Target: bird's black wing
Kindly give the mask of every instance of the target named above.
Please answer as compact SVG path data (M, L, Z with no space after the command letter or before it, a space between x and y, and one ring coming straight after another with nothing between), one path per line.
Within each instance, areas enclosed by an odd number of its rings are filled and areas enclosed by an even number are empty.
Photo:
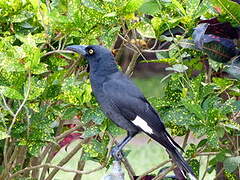
M131 80L130 80L124 75L119 75L112 78L111 78L103 84L103 91L106 96L113 105L116 106L124 117L129 120L132 121L138 116L140 117L147 122L154 132L155 131L159 131L164 130L164 126L155 110L152 107L148 102L140 91Z

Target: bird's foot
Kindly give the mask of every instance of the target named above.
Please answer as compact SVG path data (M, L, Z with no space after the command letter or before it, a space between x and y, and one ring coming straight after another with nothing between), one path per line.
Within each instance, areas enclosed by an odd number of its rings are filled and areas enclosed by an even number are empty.
M123 153L121 149L120 150L118 146L116 146L112 148L111 153L111 154L116 161L121 161L121 160L123 157Z

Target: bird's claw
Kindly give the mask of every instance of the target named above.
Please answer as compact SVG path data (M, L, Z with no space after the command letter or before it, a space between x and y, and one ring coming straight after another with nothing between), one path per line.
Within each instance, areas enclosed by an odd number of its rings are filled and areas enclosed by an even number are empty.
M121 160L123 157L123 152L121 151L122 150L117 147L119 146L114 146L116 147L113 147L111 151L111 155L113 156L116 161L121 161Z

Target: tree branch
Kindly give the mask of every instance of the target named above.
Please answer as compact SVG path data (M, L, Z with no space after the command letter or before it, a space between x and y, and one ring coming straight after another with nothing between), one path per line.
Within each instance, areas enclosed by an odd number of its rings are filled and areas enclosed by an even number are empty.
M79 158L77 170L82 171L84 168L86 161L84 160L82 160L82 158L84 154L83 150L81 153L81 154L80 158ZM82 176L82 174L76 174L73 179L74 180L81 180Z
M18 171L10 176L9 179L12 179L16 177L21 175L23 173L27 171L30 171L35 169L47 167L48 168L52 168L64 171L65 172L70 172L78 174L89 174L99 170L105 167L105 165L104 164L94 169L86 171L82 171L70 169L64 168L60 166L56 165L48 164L41 164L43 165L39 165L25 168L19 171Z
M58 141L65 137L69 134L73 132L83 126L84 125L80 124L78 125L77 125L74 127L64 132L58 136L55 137L55 140Z
M10 115L14 117L14 113L13 112L6 102L6 100L3 94L0 92L1 97L3 101L5 108L9 111Z
M124 165L126 169L131 180L134 180L134 177L132 177L137 175L135 173L127 158L125 157L123 157L122 162Z
M130 63L129 64L125 73L126 75L131 76L133 73L134 69L136 65L137 59L139 57L139 53L135 52L134 53Z
M55 51L50 51L43 55L42 57L48 56L52 54L59 53L64 53L73 54L73 52L68 50L53 50Z
M165 171L154 178L152 179L154 180L158 180L162 179L170 172L176 168L176 166L174 163L172 166L165 170Z
M56 165L61 167L67 163L82 147L82 144L89 142L91 139L91 137L90 137L88 138L87 138L80 142L77 146L73 148L73 150L69 152L67 156L62 159L58 164L59 165ZM47 180L51 180L59 170L59 168L55 167L57 168L54 168L46 179Z
M17 111L14 115L12 122L8 130L8 134L12 133L11 132L11 130L13 126L14 125L18 115L22 109L27 100L28 97L30 92L31 80L31 73L29 70L28 75L28 84L25 96L22 102Z
M171 160L167 160L154 167L145 172L137 178L137 180L141 180L142 178L143 177L156 170L168 163L172 161Z

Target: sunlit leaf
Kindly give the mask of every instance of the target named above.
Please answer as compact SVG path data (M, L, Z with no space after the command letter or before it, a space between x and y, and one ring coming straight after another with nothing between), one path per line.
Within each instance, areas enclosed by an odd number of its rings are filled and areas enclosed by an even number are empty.
M13 99L19 99L19 100L23 99L23 97L18 91L13 88L5 86L0 86L0 90L1 94L2 94L7 97Z
M231 17L231 18L235 24L239 25L240 23L240 5L237 3L233 1L227 0L211 0L211 2L215 5L220 6L223 11L230 17Z
M0 140L5 139L9 137L10 137L6 132L2 131L0 131Z
M140 6L139 11L145 14L153 15L159 12L160 12L162 7L161 7L160 3L159 3L155 0L145 0L141 7Z
M223 163L224 164L224 168L228 170L229 172L233 172L238 167L240 163L240 156L235 156L237 157L230 157L225 159Z
M166 70L171 71L180 72L180 73L184 72L189 68L187 66L180 64L175 64L171 67L166 68Z

